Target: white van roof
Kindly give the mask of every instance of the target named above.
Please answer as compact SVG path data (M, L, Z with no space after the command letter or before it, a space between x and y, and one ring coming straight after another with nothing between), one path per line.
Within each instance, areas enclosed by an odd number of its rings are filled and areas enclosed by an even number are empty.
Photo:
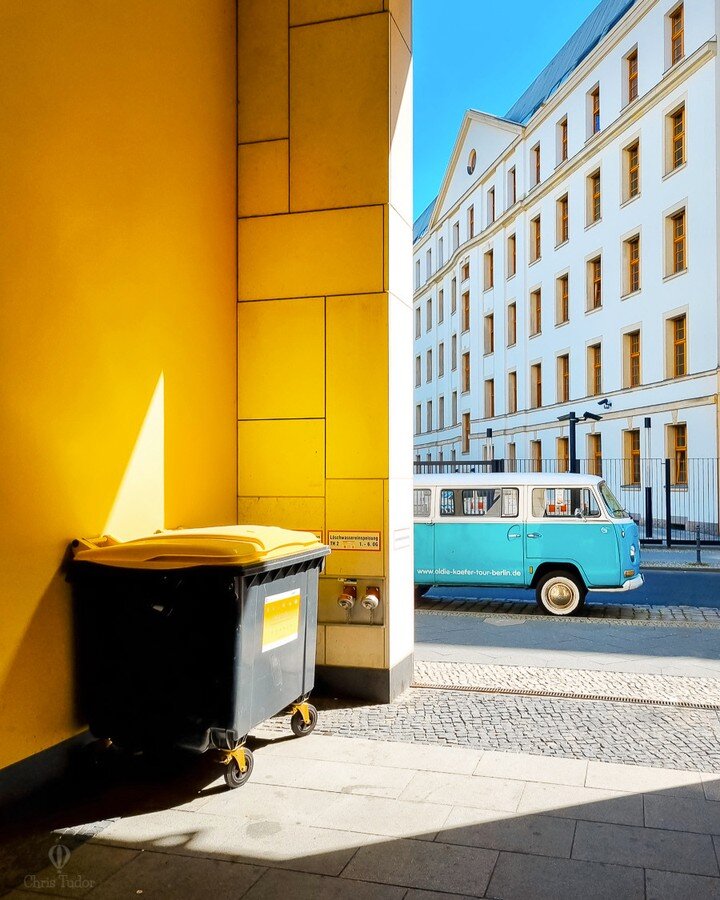
M570 473L479 473L438 473L415 475L414 480L414 487L451 486L485 487L500 486L523 486L564 487L596 485L603 481L602 477Z

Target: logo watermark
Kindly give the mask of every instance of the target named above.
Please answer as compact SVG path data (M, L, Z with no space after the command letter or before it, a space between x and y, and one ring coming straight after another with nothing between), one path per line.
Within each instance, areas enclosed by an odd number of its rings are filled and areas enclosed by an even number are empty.
M24 887L35 889L64 889L87 890L95 886L96 882L86 878L80 873L67 874L63 871L71 858L71 850L64 844L58 842L52 846L48 852L48 858L55 871L55 875L27 875L23 880Z

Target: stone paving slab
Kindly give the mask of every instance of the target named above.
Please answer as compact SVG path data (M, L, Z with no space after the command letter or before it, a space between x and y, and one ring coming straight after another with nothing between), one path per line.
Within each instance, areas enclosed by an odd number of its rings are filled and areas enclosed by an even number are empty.
M416 612L455 615L498 614L511 613L515 616L528 617L539 622L572 622L611 619L635 625L646 623L656 624L665 622L676 625L710 626L720 628L720 608L671 605L659 607L636 604L609 605L591 604L585 607L581 616L564 617L547 615L533 602L492 600L440 600L432 598L423 598L416 602Z
M487 665L468 663L416 660L413 680L415 685L436 686L479 687L485 690L546 691L605 697L720 705L720 679L715 678L670 676L666 675L530 666Z

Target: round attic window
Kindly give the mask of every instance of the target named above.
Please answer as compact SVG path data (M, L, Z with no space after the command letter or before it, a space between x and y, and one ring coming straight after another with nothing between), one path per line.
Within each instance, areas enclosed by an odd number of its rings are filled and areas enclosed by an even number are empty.
M469 154L467 168L468 175L472 175L475 169L476 165L476 153L475 149L472 149Z

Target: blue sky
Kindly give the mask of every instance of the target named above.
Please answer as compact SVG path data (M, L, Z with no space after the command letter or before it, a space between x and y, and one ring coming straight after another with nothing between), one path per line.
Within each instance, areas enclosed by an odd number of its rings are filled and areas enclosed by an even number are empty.
M414 97L414 214L416 218L438 192L465 110L471 108L503 116L600 0L546 0L541 4L536 0L506 0L498 3L487 0L413 0Z

